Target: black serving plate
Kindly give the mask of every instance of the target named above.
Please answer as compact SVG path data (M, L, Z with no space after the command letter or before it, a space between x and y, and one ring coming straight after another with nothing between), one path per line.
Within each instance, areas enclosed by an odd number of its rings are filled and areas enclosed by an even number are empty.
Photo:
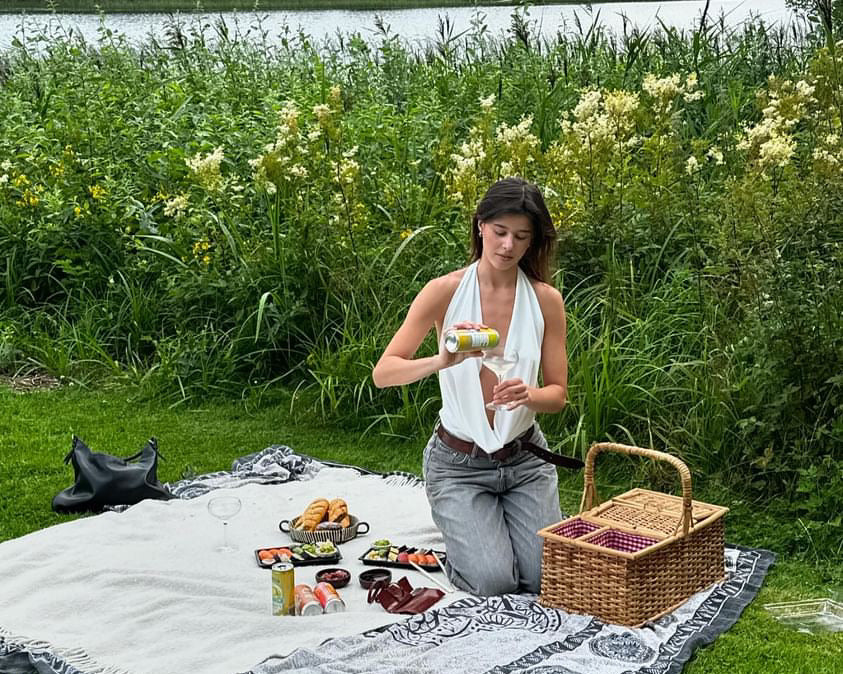
M386 558L366 558L370 553L378 548L371 547L358 558L366 565L410 569L415 569L410 563L392 561ZM404 552L411 554L416 554L420 553L436 555L444 565L446 558L446 553L443 551L438 551L430 549L407 546L390 546L397 549L399 553ZM418 564L419 567L429 571L442 571L438 564L429 565L425 564Z
M336 553L330 556L308 556L303 559L298 559L295 557L289 558L294 567L334 564L343 558L338 548ZM280 560L276 557L263 562L260 558L259 553L263 550L275 549L273 548L261 548L254 551L256 561L259 567L269 569Z

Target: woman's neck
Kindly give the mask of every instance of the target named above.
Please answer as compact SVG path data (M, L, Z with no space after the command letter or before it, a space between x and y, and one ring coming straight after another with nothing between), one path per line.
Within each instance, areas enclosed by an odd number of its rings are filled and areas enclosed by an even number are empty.
M486 260L481 257L478 263L477 271L479 280L485 285L495 289L511 288L517 284L517 280L518 266L516 265L509 269L505 270L501 270L496 268Z

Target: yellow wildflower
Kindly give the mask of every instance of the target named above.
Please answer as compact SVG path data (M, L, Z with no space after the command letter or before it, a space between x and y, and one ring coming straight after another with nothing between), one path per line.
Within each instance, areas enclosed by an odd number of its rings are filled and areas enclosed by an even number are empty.
M92 199L96 200L100 200L104 197L105 193L105 189L98 185L93 185L88 188Z
M408 229L404 229L400 234L400 239L405 239L411 236L413 232L411 229L407 228Z

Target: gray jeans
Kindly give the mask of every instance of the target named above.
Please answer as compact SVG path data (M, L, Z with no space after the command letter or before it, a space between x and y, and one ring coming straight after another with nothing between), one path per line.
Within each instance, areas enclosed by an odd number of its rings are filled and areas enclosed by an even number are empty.
M556 468L523 449L502 463L485 457L473 458L450 448L434 433L424 451L423 473L434 522L443 534L447 550L447 571L452 582L461 589L483 596L517 592L538 593L540 588L542 538L536 535L538 530L562 519L558 496ZM545 438L536 424L531 443L547 448Z

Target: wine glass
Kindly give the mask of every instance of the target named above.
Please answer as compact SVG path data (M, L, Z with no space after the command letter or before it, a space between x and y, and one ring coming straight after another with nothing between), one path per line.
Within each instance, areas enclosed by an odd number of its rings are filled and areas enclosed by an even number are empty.
M223 540L222 545L215 548L218 552L233 552L238 549L236 545L228 542L227 531L228 520L238 514L241 508L241 503L240 499L234 496L218 496L209 500L207 506L209 513L213 516L222 521L223 527Z
M495 373L499 384L503 381L503 377L512 369L518 361L518 354L515 352L505 352L503 346L498 346L493 349L485 350L482 360L482 365ZM490 410L505 411L509 409L506 404L496 404L489 402L485 407Z

